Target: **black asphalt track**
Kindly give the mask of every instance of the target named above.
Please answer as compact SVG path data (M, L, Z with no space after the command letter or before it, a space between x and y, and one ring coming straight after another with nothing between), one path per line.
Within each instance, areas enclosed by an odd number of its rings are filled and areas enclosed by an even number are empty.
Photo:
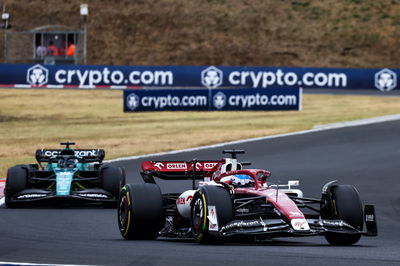
M199 245L191 241L162 240L150 241L127 241L122 239L117 228L116 210L111 209L75 208L61 208L13 209L0 208L0 261L102 265L296 265L400 265L400 121L395 121L364 126L352 127L246 143L225 148L246 149L246 154L240 157L244 161L252 161L254 168L267 168L273 172L272 181L283 183L290 179L299 179L305 196L319 197L322 186L333 178L343 183L356 185L364 203L375 204L378 218L379 237L370 238L363 237L358 244L350 247L336 247L328 245L323 237L293 238L281 238L261 243L236 243L221 245ZM222 147L161 157L153 157L152 159L220 159ZM124 161L117 163L126 167L129 182L142 182L139 177L140 161ZM161 183L163 191L181 191L190 186L190 182L178 183Z

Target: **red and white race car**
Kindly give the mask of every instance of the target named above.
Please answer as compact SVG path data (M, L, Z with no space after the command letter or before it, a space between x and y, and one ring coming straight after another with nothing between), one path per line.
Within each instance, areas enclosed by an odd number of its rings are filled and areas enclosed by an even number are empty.
M299 181L290 181L285 185L277 185L266 182L271 175L270 171L259 169L242 169L245 164L237 161L237 154L245 152L241 150L226 150L222 153L231 154L231 158L213 161L143 161L141 174L145 184L126 184L121 191L118 210L118 224L122 236L127 239L154 239L158 237L178 237L185 238L192 237L200 243L215 242L232 239L263 239L274 237L323 235L331 245L350 245L359 241L361 235L377 236L377 229L374 205L363 206L356 188L350 185L340 185L335 181L327 183L322 189L321 199L303 197L302 190L292 188L298 185ZM162 194L154 178L170 180L185 179L193 179L193 189L178 193ZM200 180L196 189L196 180Z

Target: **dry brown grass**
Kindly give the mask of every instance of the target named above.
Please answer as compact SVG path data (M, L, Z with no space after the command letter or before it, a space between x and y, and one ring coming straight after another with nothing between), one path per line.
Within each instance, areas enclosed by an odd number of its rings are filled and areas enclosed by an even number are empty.
M122 91L48 90L0 89L0 177L5 175L7 168L18 163L34 163L34 151L39 148L57 148L60 141L75 141L82 148L105 148L108 159L122 156L144 154L185 148L259 136L263 136L309 129L316 125L383 115L400 113L399 97L320 95L303 95L303 111L269 112L166 112L122 113Z
M240 65L285 66L346 67L399 67L400 48L400 0L377 1L373 0L241 0L120 0L116 1L102 0L29 0L3 0L11 17L12 31L29 30L38 26L53 24L67 25L76 28L80 28L79 5L83 2L89 3L89 64L146 65Z

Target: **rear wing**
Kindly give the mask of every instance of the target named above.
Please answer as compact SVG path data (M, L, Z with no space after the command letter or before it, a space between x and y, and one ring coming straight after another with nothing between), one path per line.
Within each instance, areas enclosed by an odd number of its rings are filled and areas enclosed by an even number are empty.
M187 180L192 179L193 181L203 179L206 175L209 176L215 171L217 170L219 165L224 163L225 160L195 160L191 161L142 161L142 170L141 174L145 183L155 183L154 177L166 180Z
M96 162L102 162L105 156L105 151L102 149L75 149L74 152L74 156L78 158L83 159L85 163ZM38 149L36 152L36 159L39 163L42 162L48 162L50 158L54 158L60 155L60 154L63 149Z

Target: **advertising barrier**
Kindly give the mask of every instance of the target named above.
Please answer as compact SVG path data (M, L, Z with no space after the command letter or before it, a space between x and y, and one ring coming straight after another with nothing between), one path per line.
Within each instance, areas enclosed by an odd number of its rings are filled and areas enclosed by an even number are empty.
M247 110L301 110L301 99L302 89L296 88L281 88L279 89L180 89L152 89L130 90L124 90L124 112L149 111L186 111Z
M110 89L149 88L157 87L170 88L206 88L210 89L223 88L295 88L299 87L306 88L329 89L370 89L388 91L399 88L397 78L400 73L400 69L366 69L332 68L255 67L205 66L111 66L89 65L46 65L0 64L0 87L6 87L29 88L33 87L42 88L70 88L93 89L97 88Z

